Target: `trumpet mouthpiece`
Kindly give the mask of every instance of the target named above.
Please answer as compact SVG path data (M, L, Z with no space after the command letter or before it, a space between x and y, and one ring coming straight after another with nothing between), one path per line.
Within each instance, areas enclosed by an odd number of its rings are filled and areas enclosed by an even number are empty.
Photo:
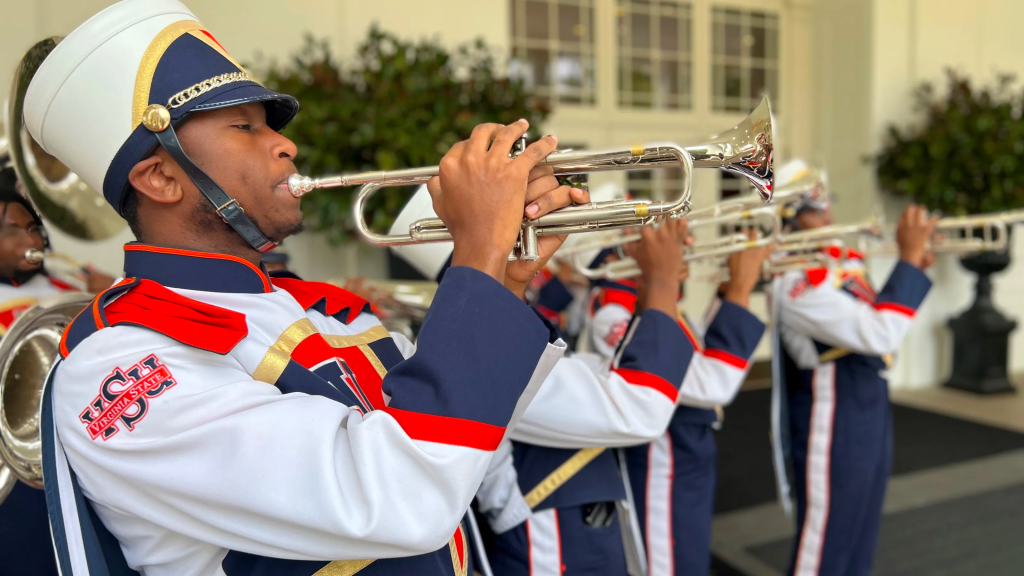
M311 191L317 187L313 179L307 176L303 176L298 174L292 174L287 181L288 190L293 196L297 198Z
M43 262L45 256L43 252L38 250L32 249L27 249L24 255L25 260L32 264L38 264Z

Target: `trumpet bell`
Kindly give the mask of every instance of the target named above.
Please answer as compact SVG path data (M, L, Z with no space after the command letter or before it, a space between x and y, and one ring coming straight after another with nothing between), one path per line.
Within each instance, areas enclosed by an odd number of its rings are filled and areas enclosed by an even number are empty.
M11 161L30 201L44 218L63 232L82 240L103 240L120 232L126 225L100 193L89 186L76 174L54 157L45 152L30 135L24 125L23 113L27 89L33 77L45 58L56 46L62 38L52 37L36 43L24 56L15 72L7 104L7 134Z
M21 315L10 327L0 344L0 458L12 477L38 488L43 486L40 425L42 392L47 375L58 357L61 335L68 324L92 300L90 295L76 293L59 295L41 302ZM0 484L4 474L0 471Z

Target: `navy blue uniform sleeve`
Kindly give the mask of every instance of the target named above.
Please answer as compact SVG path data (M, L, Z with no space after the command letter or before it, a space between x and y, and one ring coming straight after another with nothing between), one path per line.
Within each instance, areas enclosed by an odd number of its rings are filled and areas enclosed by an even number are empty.
M659 390L674 401L682 384L695 350L693 344L678 321L657 310L645 310L642 314L635 316L620 347L613 369L632 384L649 386Z
M471 268L456 266L446 272L420 331L415 354L389 371L383 382L384 391L392 397L390 408L428 415L466 420L503 428L509 423L518 402L548 345L557 339L551 328L528 306L490 276Z

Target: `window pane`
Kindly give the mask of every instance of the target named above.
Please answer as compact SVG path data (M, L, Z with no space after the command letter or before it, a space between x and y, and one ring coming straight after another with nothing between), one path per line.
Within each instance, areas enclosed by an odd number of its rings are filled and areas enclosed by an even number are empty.
M663 96L662 100L666 102L669 97L674 98L679 92L679 63L675 61L662 61L658 86L659 86L658 93Z
M546 86L550 85L549 68L550 70L549 57L548 52L544 50L531 49L527 51L527 59L530 65L530 73L532 76L534 86Z
M725 89L724 94L728 97L740 97L742 94L742 87L741 70L739 66L725 66Z
M664 16L660 18L660 48L665 51L674 52L678 50L680 45L678 36L679 20L674 17L666 17Z
M752 28L750 35L750 55L755 58L764 58L766 55L766 32L764 28Z
M766 49L765 52L765 57L771 60L775 60L778 58L777 45L777 32L774 28L766 31L765 40Z
M558 14L559 39L563 41L572 42L577 42L586 35L586 31L581 21L581 16L579 7L570 5L558 5Z
M554 74L557 85L561 87L578 88L583 87L584 74L580 54L571 52L563 52L559 54L554 66Z
M750 86L749 95L751 99L759 99L764 94L766 87L766 74L764 69L756 68L752 68L750 71Z
M631 36L631 45L635 48L650 48L650 15L634 13L631 19L631 26L630 30Z
M742 46L743 38L741 26L737 24L726 24L724 28L725 35L724 38L725 54L729 56L741 56L742 52Z
M544 2L526 1L526 33L527 37L535 39L547 39L549 34L549 24L548 4Z
M650 93L652 89L652 68L650 60L641 58L633 58L631 64L632 72L631 81L633 94L642 93Z

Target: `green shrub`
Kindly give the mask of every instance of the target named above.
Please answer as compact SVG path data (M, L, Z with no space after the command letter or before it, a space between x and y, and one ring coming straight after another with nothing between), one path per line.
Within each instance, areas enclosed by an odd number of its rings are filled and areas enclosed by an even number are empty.
M885 147L875 159L879 184L885 191L941 211L947 215L964 215L1006 210L1024 206L1024 120L1021 116L1024 93L1013 90L1014 76L998 75L995 85L979 89L972 86L970 80L952 71L947 71L948 93L940 97L932 85L924 82L915 92L915 108L925 116L923 124L904 128L893 126L888 127Z

